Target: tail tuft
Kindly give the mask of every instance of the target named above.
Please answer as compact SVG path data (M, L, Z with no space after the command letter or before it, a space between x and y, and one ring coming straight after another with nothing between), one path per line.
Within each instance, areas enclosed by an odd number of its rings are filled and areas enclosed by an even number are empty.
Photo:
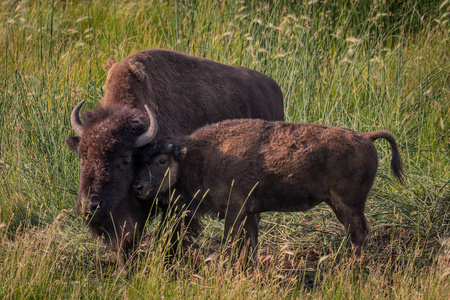
M392 152L391 167L392 172L395 178L403 185L405 184L405 180L406 174L404 170L403 165L397 144L394 137L390 132L383 130L367 133L368 138L374 141L380 138L386 139L390 143Z

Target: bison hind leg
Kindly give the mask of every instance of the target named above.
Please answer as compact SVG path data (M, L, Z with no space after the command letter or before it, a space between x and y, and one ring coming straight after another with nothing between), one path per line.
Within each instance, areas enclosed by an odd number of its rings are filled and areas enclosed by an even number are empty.
M365 241L367 236L370 232L370 227L364 213L365 202L367 196L355 198L361 200L355 201L349 201L345 198L335 194L332 201L327 201L327 203L333 210L337 217L339 221L343 224L346 231L349 236L354 248L355 254L360 255Z

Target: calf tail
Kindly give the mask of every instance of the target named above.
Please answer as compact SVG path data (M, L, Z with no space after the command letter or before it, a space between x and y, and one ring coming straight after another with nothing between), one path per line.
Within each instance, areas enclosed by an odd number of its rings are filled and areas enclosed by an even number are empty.
M404 182L405 172L404 170L400 154L398 150L398 147L394 137L389 131L382 130L366 133L366 137L368 137L372 142L380 138L386 139L390 143L392 154L391 165L391 169L394 175L403 186Z

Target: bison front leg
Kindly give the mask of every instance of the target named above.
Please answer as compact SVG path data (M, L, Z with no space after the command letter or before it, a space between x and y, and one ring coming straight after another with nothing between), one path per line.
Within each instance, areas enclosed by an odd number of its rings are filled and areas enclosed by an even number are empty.
M115 243L117 244L116 249L118 257L118 266L121 273L127 274L127 269L126 265L132 257L140 242L141 234L143 228L136 223L135 224L125 223L121 228L121 232L117 235Z
M130 261L139 245L144 227L145 223L145 217L139 218L135 215L131 218L124 210L123 214L116 217L111 216L111 220L106 229L112 249L116 253L119 270L123 273L127 273L126 269L130 266Z

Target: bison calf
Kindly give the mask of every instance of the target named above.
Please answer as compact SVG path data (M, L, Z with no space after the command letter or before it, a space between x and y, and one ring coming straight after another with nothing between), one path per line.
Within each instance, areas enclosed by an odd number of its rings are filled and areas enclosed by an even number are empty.
M258 227L257 213L269 211L289 212L294 211L305 211L323 202L327 203L332 209L349 234L352 242L359 252L369 231L369 225L364 215L365 203L370 189L374 181L378 164L377 152L373 141L382 137L390 143L392 153L391 168L395 177L402 183L404 174L401 159L394 137L388 131L378 131L367 133L356 132L350 129L310 124L299 124L246 119L225 121L200 128L189 136L169 137L157 140L144 149L144 163L138 172L133 186L138 198L151 200L158 194L159 202L166 206L169 201L169 193L177 193L180 197L179 204L187 206L187 212L210 210L225 216L224 239L229 235L236 237L242 224L243 233L253 249L257 247ZM200 190L199 196L206 194L202 200L192 200ZM194 220L199 216L191 215Z

